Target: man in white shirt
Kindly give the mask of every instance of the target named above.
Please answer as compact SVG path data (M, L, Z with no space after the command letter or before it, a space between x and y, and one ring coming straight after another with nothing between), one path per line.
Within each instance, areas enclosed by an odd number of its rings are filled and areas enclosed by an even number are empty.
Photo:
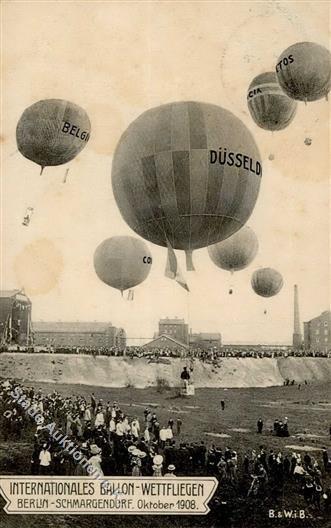
M124 435L125 429L123 422L119 421L116 426L116 432L117 436L123 437L122 436Z
M39 455L40 467L40 474L44 475L45 474L49 474L50 471L51 455L48 449L47 448L47 444L43 444L42 450L41 451Z
M83 417L85 422L90 422L92 417L91 414L91 406L89 405L88 404L84 412Z
M136 439L139 438L140 429L140 425L137 417L135 417L131 424L131 430L132 434Z
M97 412L95 419L95 428L96 428L101 425L104 425L105 421L103 412L101 410Z

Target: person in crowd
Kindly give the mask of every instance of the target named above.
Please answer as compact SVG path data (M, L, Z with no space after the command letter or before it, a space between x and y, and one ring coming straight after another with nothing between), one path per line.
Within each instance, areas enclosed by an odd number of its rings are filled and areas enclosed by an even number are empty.
M328 452L329 451L325 448L327 447L323 447L322 453L324 469L326 471L328 471L331 466L331 461Z
M303 491L304 498L307 504L311 503L313 498L314 486L314 482L312 477L308 475L307 475L305 479Z
M92 391L91 398L91 409L93 414L95 414L96 406L96 398L93 392Z
M43 444L42 448L39 454L39 458L40 472L41 475L46 475L50 473L51 456L50 452L46 443L44 444Z
M105 418L104 413L101 406L98 406L95 416L95 422L94 424L96 428L105 424Z
M319 477L315 477L313 483L313 503L319 511L321 509L321 505L320 503L323 491L323 490L320 479Z
M95 413L85 414L91 406L83 396L64 396L55 390L47 394L19 384L14 380L0 382L0 407L2 419L2 437L9 431L7 438L15 438L14 433L19 422L25 440L31 440L31 474L39 474L65 476L82 476L88 474L87 470L68 453L49 433L47 425L55 421L60 436L69 433L68 439L73 442L100 475L162 476L164 467L166 476L194 476L213 475L222 483L222 489L231 488L232 493L248 480L251 474L257 475L261 482L260 493L277 499L285 484L291 485L292 477L298 482L293 492L302 492L307 503L316 510L328 508L323 493L328 497L328 481L323 480L328 477L329 459L327 449L314 453L302 451L301 455L289 449L271 450L267 454L265 446L261 445L249 450L236 452L232 446L205 445L203 441L187 441L187 437L183 435L185 442L173 437L174 421L172 417L154 413L147 409L142 413L146 420L140 431L139 415L125 415L116 402L105 404L94 396L96 402ZM20 387L32 409L43 409L44 425L39 425L9 396L14 387ZM104 421L97 418L99 413L103 415ZM288 425L286 416L281 424ZM273 447L278 439L271 438Z
M90 451L91 455L89 459L88 460L89 464L96 470L97 474L103 476L104 474L101 466L101 462L102 460L101 455L102 449L95 444L90 445Z
M182 421L179 417L176 421L176 432L177 436L179 436L181 432L182 422Z
M83 412L83 418L85 422L91 422L92 418L91 409L91 405L87 405L84 411Z
M155 455L153 459L153 468L152 466L153 472L153 476L156 477L162 477L162 476L163 456L159 455Z
M167 466L167 473L165 473L164 477L169 477L171 478L176 477L175 472L174 474L176 468L175 465L171 464Z
M257 432L260 434L262 434L263 426L263 422L262 418L259 418L257 422Z
M187 387L188 384L190 379L190 374L186 366L184 366L182 371L180 377L184 386Z

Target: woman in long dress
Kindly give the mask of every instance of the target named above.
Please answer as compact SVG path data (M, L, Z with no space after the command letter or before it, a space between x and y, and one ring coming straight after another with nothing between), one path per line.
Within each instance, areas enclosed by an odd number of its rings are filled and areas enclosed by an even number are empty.
M95 472L97 472L99 476L104 476L104 473L101 467L101 463L102 459L99 453L91 456L88 461L90 465L92 465L95 470Z

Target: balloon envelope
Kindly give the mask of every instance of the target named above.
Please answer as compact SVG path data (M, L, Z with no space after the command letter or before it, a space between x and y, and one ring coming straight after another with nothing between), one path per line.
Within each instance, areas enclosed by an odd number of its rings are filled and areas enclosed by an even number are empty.
M253 230L247 226L244 227L227 239L216 244L208 247L208 252L211 259L215 265L222 269L233 272L241 270L247 267L252 262L256 255L258 250L258 240Z
M241 121L230 112L215 105L196 102L178 102L164 105L146 111L131 124L121 137L113 158L112 183L115 200L124 219L131 228L145 239L161 246L166 246L168 241L174 249L191 250L207 246L227 238L243 226L251 214L258 196L262 171L259 151L251 133ZM223 156L217 158L221 147Z
M96 249L94 255L94 267L98 278L108 285L121 291L131 288L143 282L147 277L151 268L152 259L150 251L144 241L128 236L117 236L104 240Z
M318 44L311 42L301 42L293 45L286 49L279 58L276 66L276 70L279 84L286 94L291 98L303 101L314 101L327 96L331 85L331 55L328 49Z
M74 158L84 147L89 139L91 127L89 118L85 111L77 105L68 101L57 99L46 99L38 102L27 108L23 113L18 122L16 132L16 137L18 149L23 156L43 167L48 166L60 165L66 163Z
M281 130L287 127L291 122L295 115L297 107L297 103L286 95L279 86L276 73L272 72L266 72L254 78L248 89L247 102L250 113L255 123L260 127L267 130L274 131Z
M254 272L251 279L251 284L254 291L259 295L263 297L271 297L277 294L281 289L283 285L283 280L282 276L278 271L271 268L262 268L264 269L259 269Z

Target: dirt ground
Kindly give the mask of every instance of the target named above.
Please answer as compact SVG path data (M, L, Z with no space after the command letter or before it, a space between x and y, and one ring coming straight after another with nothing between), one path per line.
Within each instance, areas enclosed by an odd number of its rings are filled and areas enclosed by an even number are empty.
M222 448L229 446L238 452L240 469L245 450L258 449L262 444L268 452L271 448L287 454L295 450L304 455L306 450L311 450L311 455L320 457L320 449L324 446L330 448L329 428L331 423L331 384L317 385L302 385L300 391L297 386L241 389L197 389L194 397L180 398L177 389L149 389L91 387L84 385L66 385L29 382L31 386L40 387L47 393L55 389L66 395L83 394L88 400L92 391L105 401L118 401L121 408L131 417L136 416L142 421L144 407L153 407L161 425L167 423L169 418L182 419L182 428L178 442L204 440L208 447L214 444ZM286 527L317 528L330 528L331 522L325 511L319 512L307 507L294 484L288 481L278 498L256 498L247 500L239 490L220 488L216 494L226 505L213 505L212 510L207 516L196 517L182 516L171 517L161 516L135 517L125 516L78 516L9 516L1 512L0 523L4 528L74 528L78 523L81 528L163 528L170 524L175 528L225 527L234 528ZM28 472L27 465L31 452L30 439L24 438L19 442L8 444L0 442L0 474L23 474ZM305 509L306 519L268 519L269 508L298 510ZM270 433L275 418L283 419L285 415L288 419L290 438L277 438ZM256 422L260 416L264 422L263 435L257 435ZM324 476L323 483L331 487L331 474ZM221 411L220 400L225 400L225 410Z

